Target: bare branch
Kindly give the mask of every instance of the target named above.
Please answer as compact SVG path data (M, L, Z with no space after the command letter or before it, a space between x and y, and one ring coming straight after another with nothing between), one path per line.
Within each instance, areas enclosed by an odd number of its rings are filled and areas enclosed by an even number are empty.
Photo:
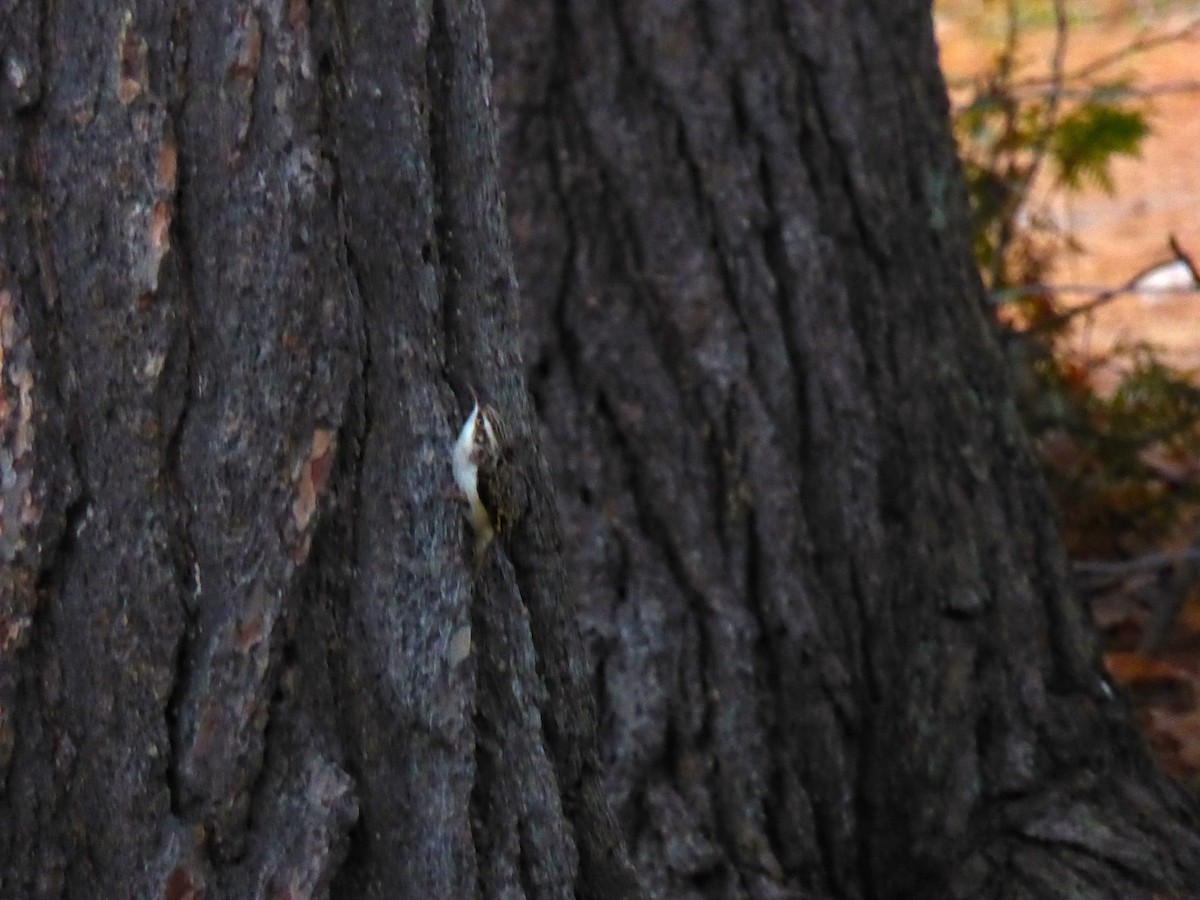
M1128 294L1158 295L1175 294L1200 294L1200 279L1192 259L1182 248L1175 236L1171 234L1167 240L1174 254L1171 259L1154 263L1139 270L1118 287L1102 288L1098 286L1075 284L1060 285L1035 283L992 290L989 296L995 303L1001 303L1014 299L1021 294L1038 292L1064 294L1097 292L1093 298L1025 331L1021 334L1037 333L1055 329L1112 301ZM1162 267L1181 260L1192 274L1193 283L1192 287L1163 287L1138 284L1149 274Z
M1168 236L1168 243L1177 260L1182 261L1187 267L1191 274L1194 283L1200 284L1200 273L1191 255L1183 249L1176 236L1173 233Z
M1157 34L1144 31L1123 47L1094 59L1064 77L1066 82L1073 82L1088 79L1108 68L1133 56L1168 44L1200 37L1200 16L1198 16L1177 30ZM1035 77L1021 81L1021 85L1037 83L1039 79ZM1053 83L1053 75L1048 79Z
M1074 283L1029 282L995 289L989 292L990 299L997 304L1007 303L1025 294L1038 293L1079 294L1093 294L1102 295L1101 302L1132 294L1159 296L1182 294L1200 294L1200 287L1139 287L1135 285L1125 284L1115 287L1098 284ZM1168 264L1172 261L1158 263L1153 268ZM1072 316L1080 310L1074 309L1069 311Z
M1181 80L1146 86L1123 86L1111 92L1114 97L1139 99L1148 97L1180 95L1200 92L1200 81L1192 80ZM1048 96L1048 90L1041 85L1027 84L1012 87L1012 95L1023 100ZM1059 98L1073 100L1086 99L1095 95L1097 89L1093 86L1071 87L1063 86L1059 92ZM969 101L955 107L956 113L989 99L984 97L975 97ZM951 83L951 89L968 87L968 82Z
M1200 548L1186 548L1181 550L1170 550L1151 553L1125 560L1099 561L1076 561L1071 564L1073 574L1077 576L1108 579L1112 579L1161 570L1178 564L1200 562Z
M1010 208L1015 211L1024 207L1046 156L1057 125L1064 81L1063 77L1067 48L1069 28L1065 0L1054 0L1055 39L1050 61L1050 87L1047 92L1045 108L1030 148L1032 161L1015 180L1015 187L1011 195ZM994 285L999 282L1008 248L1016 235L1015 216L1004 216L992 261L990 284ZM1016 25L1016 2L1009 3L1009 26L1005 51L1010 65L1015 55ZM1003 79L1007 81L1008 73L1002 72ZM1009 116L1015 115L1015 107Z

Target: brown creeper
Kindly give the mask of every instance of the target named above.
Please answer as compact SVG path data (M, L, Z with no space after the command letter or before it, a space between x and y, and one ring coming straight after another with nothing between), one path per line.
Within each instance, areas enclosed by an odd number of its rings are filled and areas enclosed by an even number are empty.
M475 546L476 566L481 565L484 556L494 537L504 527L507 505L502 499L504 495L503 483L510 473L505 471L510 458L508 438L501 419L494 408L477 402L462 428L452 454L452 464L454 479L469 506L469 519L476 538Z

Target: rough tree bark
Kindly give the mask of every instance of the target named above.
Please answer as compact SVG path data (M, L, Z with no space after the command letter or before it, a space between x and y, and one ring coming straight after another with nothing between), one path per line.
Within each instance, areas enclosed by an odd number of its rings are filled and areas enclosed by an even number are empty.
M485 30L479 3L142 2L15 2L3 7L3 260L4 512L0 668L0 875L4 897L305 897L636 896L636 885L600 787L591 692L565 583L548 471L537 455L517 348L516 293L500 199ZM467 522L450 494L449 450L476 387L489 392L517 437L524 508L505 553L474 578Z
M0 892L10 897L608 897L663 896L1062 896L1123 896L1185 888L1200 866L1191 808L1156 777L1096 672L1088 634L1070 601L1050 519L978 312L926 9L856 5L493 3L512 223L527 297L522 330L501 194L483 15L478 0L252 0L197 3L9 0L0 9ZM450 495L448 448L476 389L496 403L513 433L519 514L478 573L466 520ZM540 457L538 416L555 463Z
M525 355L557 487L601 701L604 777L643 880L665 896L778 897L803 892L854 898L1200 896L1196 807L1158 777L1096 665L1096 642L1068 585L1060 544L985 321L928 3L719 0L489 0L509 218L526 311Z

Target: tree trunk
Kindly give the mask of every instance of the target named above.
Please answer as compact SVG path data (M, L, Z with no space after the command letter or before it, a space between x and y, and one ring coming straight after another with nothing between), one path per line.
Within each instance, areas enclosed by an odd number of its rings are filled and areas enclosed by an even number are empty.
M521 452L524 511L512 533L521 551L495 558L474 579L467 520L450 496L450 448L476 388L488 390L523 448L533 447L517 347L515 285L501 207L484 27L479 3L142 3L75 2L10 4L5 14L3 352L5 414L2 675L4 786L0 843L4 897L445 897L634 895L637 890L600 788L590 689L566 591L546 467L532 449Z
M1069 596L1051 519L980 312L927 10L888 5L816 12L801 4L493 2L502 142L498 142L480 0L149 3L11 0L0 11L0 889L2 897L282 898L756 896L1136 896L1200 883L1193 808L1156 776L1095 667L1092 640ZM506 527L481 559L451 479L450 449L478 391L507 425ZM524 285L520 320L509 228Z
M1057 532L985 319L927 3L491 1L489 6L510 223L525 306L525 348L599 690L605 779L642 880L666 897L783 897L805 892L851 898L1194 896L1200 887L1196 808L1155 774L1120 702L1098 672L1096 641L1068 584Z

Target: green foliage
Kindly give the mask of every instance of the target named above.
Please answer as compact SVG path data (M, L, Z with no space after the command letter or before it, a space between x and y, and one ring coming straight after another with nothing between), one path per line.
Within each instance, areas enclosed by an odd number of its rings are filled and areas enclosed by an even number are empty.
M1117 156L1137 156L1151 130L1144 105L1135 99L1123 81L1093 86L1081 100L1066 100L1062 85L1047 85L1042 93L1029 95L1016 77L1012 59L1002 54L994 64L994 69L973 86L973 98L955 114L954 125L967 182L972 211L973 245L980 268L990 288L1042 279L1057 256L1073 247L1073 238L1061 232L1042 208L1050 197L1035 198L1036 179L1047 156L1054 167L1054 189L1072 194L1093 184L1112 191L1111 164Z
M1125 108L1117 103L1092 100L1084 103L1056 123L1051 133L1050 147L1057 165L1059 180L1071 189L1079 189L1090 181L1111 193L1113 189L1110 168L1113 158L1118 155L1137 156L1142 142L1151 131L1142 110Z
M1088 358L1069 342L1069 309L1060 296L1042 286L1058 258L1080 247L1072 234L1063 230L1049 213L1050 200L1094 185L1112 191L1111 165L1118 156L1136 156L1150 131L1147 108L1124 81L1079 85L1062 76L1039 79L1022 74L1019 60L1021 16L1012 14L1005 47L986 74L974 82L954 121L972 209L972 238L978 266L993 297L1004 299L995 306L997 327L1011 363L1025 422L1040 452L1048 483L1056 500L1069 551L1076 557L1110 557L1134 553L1176 536L1200 502L1200 395L1190 375L1170 369L1148 345L1120 348L1105 358Z

